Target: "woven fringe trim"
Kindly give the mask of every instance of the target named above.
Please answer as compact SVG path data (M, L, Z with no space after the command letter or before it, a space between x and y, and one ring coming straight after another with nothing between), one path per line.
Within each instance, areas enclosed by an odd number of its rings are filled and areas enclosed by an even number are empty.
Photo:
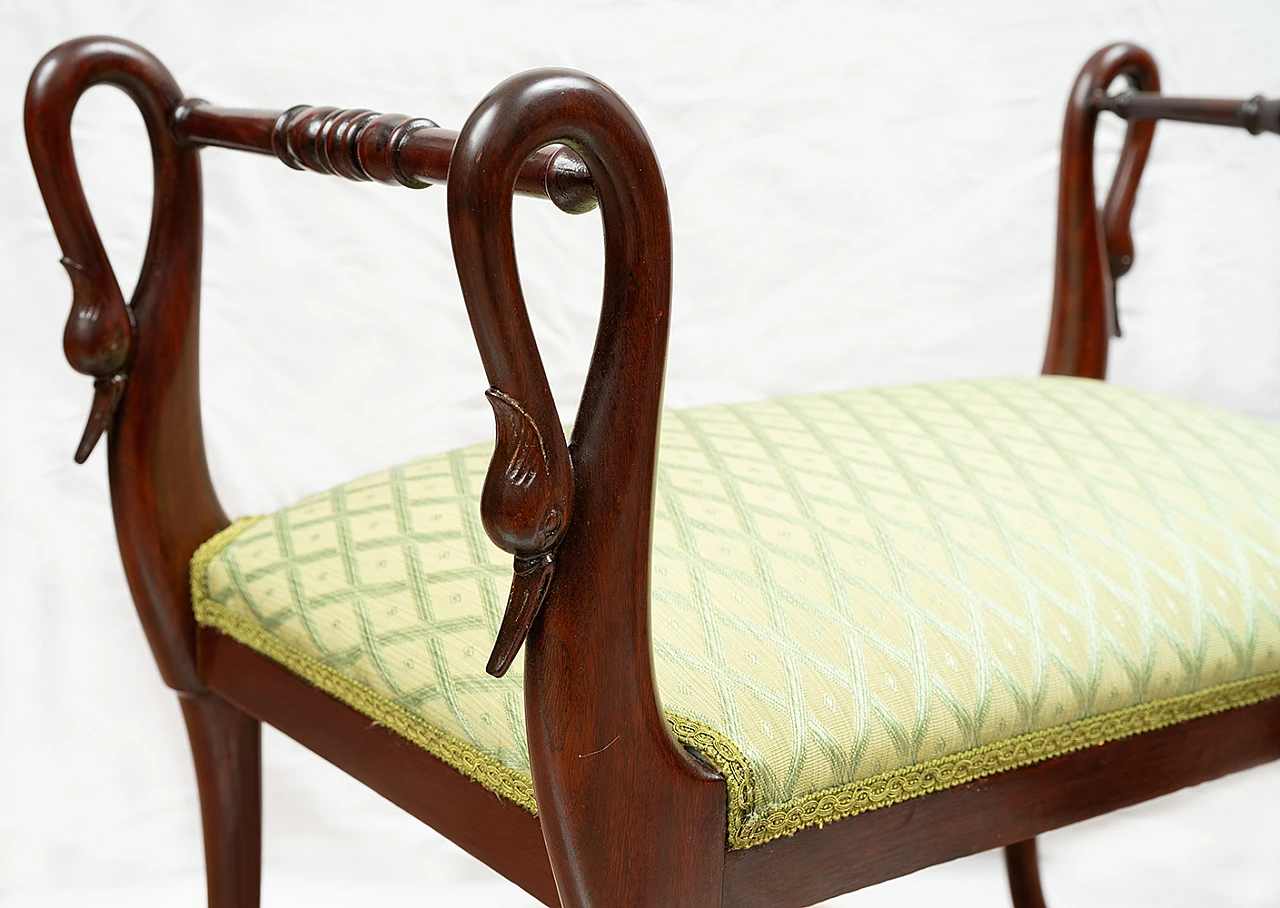
M728 810L727 825L731 847L738 831L754 807L756 790L749 765L741 751L733 741L709 726L667 711L666 717L675 737L683 746L700 754L724 777L728 791Z
M1009 739L815 793L760 812L730 832L730 848L744 849L810 828L1050 759L1064 754L1280 696L1280 672L1239 681L1226 683L1185 695L1144 704Z
M1280 696L1280 671L1108 713L1008 739L814 793L756 812L756 789L750 768L740 749L729 738L705 724L668 712L667 719L679 743L704 756L725 778L728 791L728 844L733 851L749 848L801 831L1080 750ZM278 663L296 675L432 754L474 781L536 814L537 808L531 780L465 742L446 733L382 695L268 633L255 622L223 607L208 596L208 568L223 548L259 519L242 518L203 544L192 558L190 575L196 622L219 630Z
M196 623L217 629L272 660L345 704L400 735L486 788L536 814L537 808L531 779L513 770L471 745L439 729L363 684L333 669L316 658L276 638L251 619L229 610L209 597L208 590L208 573L210 565L224 547L259 519L244 517L204 543L192 557L190 574Z

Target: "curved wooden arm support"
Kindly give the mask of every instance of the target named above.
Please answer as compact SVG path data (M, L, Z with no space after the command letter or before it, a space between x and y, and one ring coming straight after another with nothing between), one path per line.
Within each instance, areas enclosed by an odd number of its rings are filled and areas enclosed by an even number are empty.
M1130 222L1139 182L1151 144L1156 120L1172 120L1244 129L1254 135L1266 132L1280 134L1280 101L1256 96L1243 100L1182 98L1161 96L1158 70L1150 54L1133 44L1115 44L1102 48L1089 59L1080 73L1069 97L1062 139L1057 247L1052 317L1043 373L1104 378L1109 335L1121 335L1115 296L1117 280L1131 269L1135 257ZM1094 135L1099 112L1114 113L1129 123L1115 176L1101 212L1096 209L1093 169ZM1111 83L1123 75L1131 87L1112 96L1106 92Z
M666 908L719 905L726 833L726 790L722 779L673 741L654 686L649 623L649 572L655 465L669 319L671 242L667 195L654 152L635 114L605 85L579 72L543 69L505 81L481 102L459 135L449 171L448 206L455 261L489 383L524 415L499 414L498 445L482 501L486 526L497 543L520 558L530 550L554 555L557 573L529 633L526 655L526 715L533 777L546 842L563 906L662 906ZM522 162L550 142L567 144L587 163L597 191L605 234L605 276L601 319L571 445L567 448L533 337L517 272L512 231L512 189ZM545 520L552 507L565 508L555 538L547 533ZM536 433L544 445L541 454L520 441ZM516 492L513 474L528 475L528 492ZM513 454L523 443L529 456Z
M291 168L339 175L355 181L373 181L416 189L447 182L450 156L458 133L440 128L429 119L357 109L299 106L282 111L216 108L199 99L188 99L181 104L174 119L175 134L181 142L275 155ZM596 208L595 190L583 161L567 147L559 146L539 150L522 165L514 188L519 194L550 199L561 210L577 215Z
M1070 94L1062 135L1055 276L1051 321L1043 373L1101 378L1105 376L1109 336L1120 333L1115 303L1115 281L1131 268L1135 256L1129 221L1154 132L1154 122L1132 122L1127 130L1116 173L1101 213L1097 210L1093 166L1094 139L1099 111L1094 94L1104 92L1115 79L1123 76L1134 86L1146 91L1159 91L1159 73L1151 54L1132 44L1113 44L1099 50L1085 63Z
M211 484L205 457L199 405L197 342L201 236L200 173L196 150L181 146L172 136L169 123L182 98L174 79L158 60L137 45L114 38L92 37L67 42L50 52L36 67L28 88L24 118L28 145L35 172L72 281L75 296L63 344L73 367L95 378L95 403L76 459L83 462L103 431L108 431L112 503L124 566L140 616L165 682L187 694L203 691L194 662L194 624L189 601L187 565L196 547L228 523ZM96 84L112 84L129 94L143 115L152 148L155 185L150 234L139 281L130 304L126 305L85 199L71 144L71 116L82 93Z

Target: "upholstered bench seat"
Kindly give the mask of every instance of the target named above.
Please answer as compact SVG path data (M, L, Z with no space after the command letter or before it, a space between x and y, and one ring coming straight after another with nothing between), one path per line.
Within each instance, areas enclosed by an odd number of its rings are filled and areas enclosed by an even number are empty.
M1064 753L1280 694L1280 428L1199 406L1084 379L1037 378L939 383L668 412L662 427L653 546L652 619L658 688L677 737L723 771L730 785L730 845L744 848L796 830ZM511 577L511 559L487 540L477 502L491 447L482 445L424 458L320 493L268 517L239 522L204 545L192 563L196 619L235 637L501 794L533 810L519 664L502 680L484 673Z

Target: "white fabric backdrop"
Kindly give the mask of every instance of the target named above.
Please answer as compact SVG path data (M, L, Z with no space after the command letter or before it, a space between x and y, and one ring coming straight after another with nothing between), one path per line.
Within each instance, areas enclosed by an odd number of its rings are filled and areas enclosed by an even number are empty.
M176 700L160 683L134 615L115 549L101 451L82 469L70 460L90 398L89 382L65 366L59 340L70 296L18 129L25 79L43 51L71 36L100 31L130 37L159 54L188 93L230 105L339 104L426 115L455 128L492 84L528 66L569 65L598 74L630 101L650 130L670 185L677 253L667 404L677 406L908 380L1035 372L1048 316L1059 127L1065 95L1080 63L1106 40L1136 38L1156 53L1170 92L1233 96L1280 92L1274 50L1280 7L1269 0L1028 3L1023 0L860 2L407 3L62 1L7 6L0 44L0 245L6 350L0 361L0 570L5 588L0 635L0 902L15 906L201 904L197 806ZM204 415L213 473L230 514L264 512L368 470L489 435L483 380L450 262L442 190L410 193L286 171L277 161L211 150L204 155L207 204L203 347ZM1112 380L1280 419L1280 145L1274 139L1170 124L1159 129L1136 215L1137 267L1120 288L1126 338L1114 346ZM320 908L350 903L527 906L532 901L439 837L280 735L265 734L266 905ZM1044 838L1048 892L1056 905L1280 905L1279 769L1271 766ZM593 338L601 269L598 221L526 200L517 205L520 252L535 326L563 414L571 414ZM75 120L82 175L116 269L130 286L141 259L150 202L150 165L139 117L122 94L93 90ZM986 854L838 900L839 905L999 905L1005 897L998 858ZM1101 142L1113 154L1121 130L1107 126Z

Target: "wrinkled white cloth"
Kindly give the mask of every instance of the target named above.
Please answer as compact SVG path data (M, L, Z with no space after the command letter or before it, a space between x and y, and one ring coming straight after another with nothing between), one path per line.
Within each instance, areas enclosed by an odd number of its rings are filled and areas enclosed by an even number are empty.
M192 771L177 703L156 676L116 555L102 451L81 469L70 461L90 400L90 382L67 367L59 347L70 294L19 132L24 84L38 57L60 40L95 31L131 37L164 59L188 94L231 106L351 105L425 116L456 129L482 95L508 74L541 64L580 67L616 87L650 130L670 188L677 256L666 404L674 407L902 381L1035 373L1041 360L1052 276L1058 141L1065 96L1079 66L1098 45L1124 37L1146 43L1162 66L1167 91L1206 96L1280 95L1273 44L1280 8L1264 0L1229 0L1204 8L1176 2L1039 4L1021 2L575 3L376 4L67 0L16 5L0 33L0 259L6 346L0 361L0 789L0 902L15 906L198 904L201 857ZM260 513L388 464L488 437L492 422L450 255L442 190L416 193L288 171L276 160L211 150L203 155L206 201L202 369L205 425L213 472L229 514ZM1280 172L1276 139L1181 125L1160 125L1135 216L1136 266L1119 288L1125 337L1113 347L1112 380L1267 418L1280 419ZM277 733L265 736L267 905L324 907L380 895L400 903L530 905L530 899L399 811ZM1280 832L1262 808L1280 796L1280 770L1269 767L1047 837L1043 845L1050 898L1059 904L1277 905ZM526 289L546 368L569 421L594 338L601 269L600 222L520 199L515 216ZM150 164L139 118L124 95L98 88L84 100L75 127L84 183L126 293L140 265L150 202ZM839 900L838 905L1000 904L1000 862L987 854ZM1100 130L1100 168L1107 178L1123 129L1110 121Z

